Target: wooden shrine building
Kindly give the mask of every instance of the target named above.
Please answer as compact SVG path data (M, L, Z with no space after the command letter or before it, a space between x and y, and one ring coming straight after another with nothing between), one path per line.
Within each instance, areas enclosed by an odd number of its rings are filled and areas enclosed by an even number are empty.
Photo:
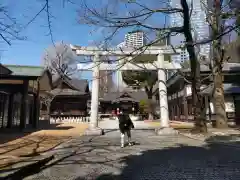
M44 69L43 67L35 66L4 65L0 64L0 128L7 128L18 127L21 129L23 129L30 126L36 128L39 122L39 106L40 102L39 97L39 93L42 91L46 91L51 90L52 86L51 75L48 70Z
M126 90L122 92L111 92L105 95L104 97L100 98L100 112L105 114L112 113L110 112L119 108L120 110L123 109L127 112L131 114L139 113L140 103L142 101L147 101L148 99L146 92L141 90L136 91L136 90ZM157 100L155 99L153 98L153 100Z
M105 114L110 113L118 108L121 110L122 109L126 110L127 112L131 113L133 108L137 110L138 108L138 104L140 100L140 99L133 95L135 93L126 91L124 92L112 92L107 94L102 98L100 100L100 108L101 106L100 112L105 113Z
M170 119L175 120L193 120L192 101L192 97L191 86L186 80L186 79L190 80L190 69L186 69L182 70L184 77L180 74L176 73L168 79L167 83L167 87L169 108L169 113ZM225 63L223 66L223 85L225 96L225 104L227 115L229 120L234 119L236 120L238 118L236 116L240 117L240 113L238 116L240 106L240 63ZM206 109L206 118L214 121L214 113L213 100L211 97L213 89L213 83L211 78L207 78L210 73L209 67L201 64L201 74L202 84L201 91L205 109Z
M72 78L65 76L64 76L57 78L53 83L53 90L50 92L54 97L51 103L50 108L50 113L51 119L67 119L68 121L72 121L76 119L76 120L81 121L81 119L87 116L87 102L90 98L90 93L88 83L88 81L86 80Z

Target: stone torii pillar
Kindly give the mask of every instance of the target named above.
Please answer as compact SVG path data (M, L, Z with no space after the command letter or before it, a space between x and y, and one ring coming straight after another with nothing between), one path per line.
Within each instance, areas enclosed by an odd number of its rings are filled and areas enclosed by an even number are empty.
M92 69L93 73L92 87L91 100L91 108L90 121L90 125L88 129L85 132L86 135L101 135L103 134L103 130L102 129L98 127L98 115L99 97L99 72L100 60L100 56L98 53L93 56L93 61L95 65Z
M163 67L164 56L163 54L159 54L157 57L157 60L159 64L158 75L158 81L159 97L160 105L161 123L161 127L168 128L169 128L169 118L168 101L167 97L166 76L166 71Z
M154 130L159 135L172 135L177 134L177 131L170 127L169 114L168 104L167 91L166 81L167 81L166 73L166 69L164 67L164 54L159 54L157 55L158 69L158 84L159 94L159 98L160 104L159 102L160 107L161 123L161 127Z
M170 128L169 121L169 116L167 95L166 78L166 69L176 69L173 64L168 62L164 62L164 54L174 54L168 49L164 49L161 47L151 47L143 52L139 51L133 53L133 49L125 49L125 51L121 49L112 49L108 51L102 50L98 48L92 47L87 47L71 46L72 50L76 51L76 55L93 56L93 63L88 64L84 66L83 64L78 64L78 70L84 70L93 71L92 89L91 104L91 108L90 125L85 134L88 135L99 135L103 134L103 130L98 127L98 114L99 92L99 70L115 70L119 68L119 64L117 65L104 63L100 63L100 56L125 56L127 57L141 54L150 55L157 55L157 60L153 63L137 64L133 64L128 62L124 62L119 70L134 70L138 71L147 70L158 70L158 83L159 93L160 107L161 119L160 117L161 124L160 128L156 128L156 133L160 135L164 135L175 134L176 132L174 129Z

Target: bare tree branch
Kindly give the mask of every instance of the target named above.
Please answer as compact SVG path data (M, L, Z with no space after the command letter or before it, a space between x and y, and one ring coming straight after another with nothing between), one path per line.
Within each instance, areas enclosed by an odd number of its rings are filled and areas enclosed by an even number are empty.
M76 63L77 63L72 51L69 46L65 44L62 42L63 43L58 43L47 49L43 57L42 64L49 69L52 74L61 77L67 77L72 76L75 72L76 74L77 67Z

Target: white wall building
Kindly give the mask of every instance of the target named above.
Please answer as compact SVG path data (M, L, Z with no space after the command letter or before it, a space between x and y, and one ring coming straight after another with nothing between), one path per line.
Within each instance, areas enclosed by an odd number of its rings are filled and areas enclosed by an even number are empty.
M140 47L144 45L145 43L146 45L146 38L143 31L134 31L127 33L125 36L125 46L128 47Z
M123 82L122 75L121 71L116 71L116 85L117 91L121 91L127 87L127 85ZM125 41L117 45L118 48L121 48L126 46L125 43L126 45ZM120 59L118 62L119 63L121 63Z

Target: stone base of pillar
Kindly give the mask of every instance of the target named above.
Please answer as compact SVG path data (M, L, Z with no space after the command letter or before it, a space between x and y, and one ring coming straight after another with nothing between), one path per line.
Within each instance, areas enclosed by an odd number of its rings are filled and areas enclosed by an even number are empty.
M87 128L85 132L84 131L84 135L91 136L97 136L104 135L104 133L103 129L96 127L98 128Z
M156 134L159 135L177 135L178 133L178 131L170 127L163 127L155 129Z

